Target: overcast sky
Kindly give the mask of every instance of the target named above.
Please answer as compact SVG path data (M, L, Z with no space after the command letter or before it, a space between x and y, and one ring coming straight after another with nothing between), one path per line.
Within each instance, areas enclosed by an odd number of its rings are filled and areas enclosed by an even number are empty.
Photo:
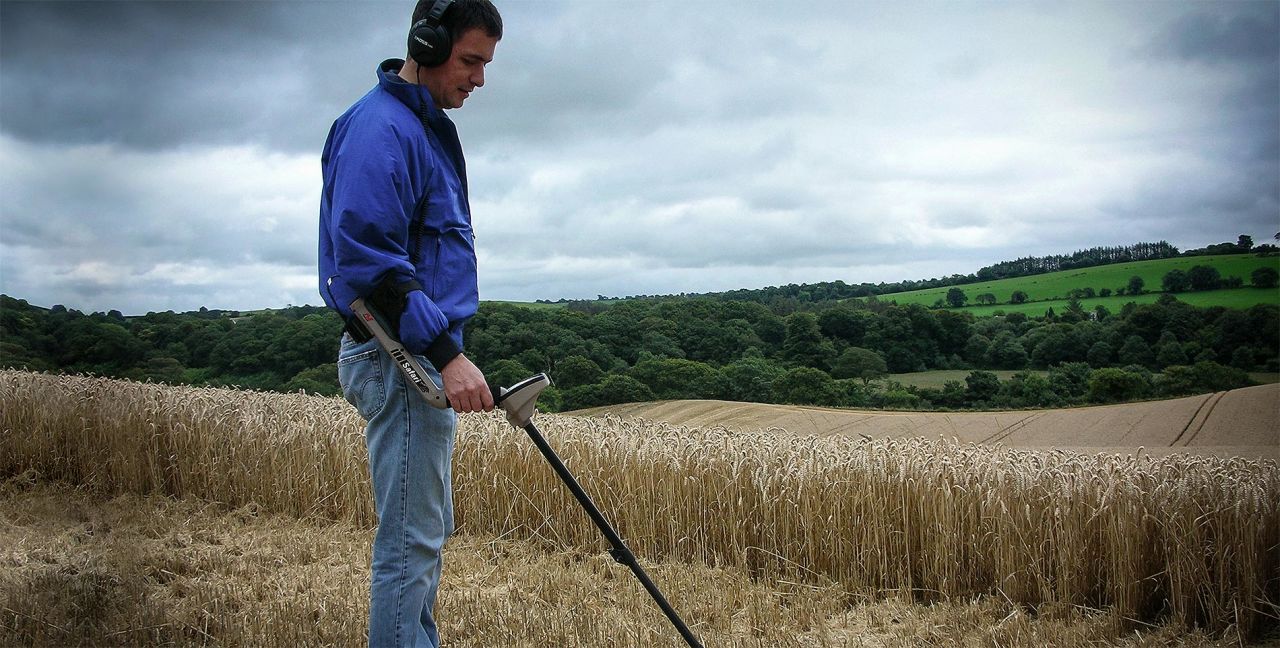
M1251 234L1260 244L1280 230L1280 2L922 2L512 1L499 2L506 30L482 88L452 113L467 152L483 299L527 300L713 291L819 281L893 281L968 273L1004 259L1163 239L1185 249ZM385 58L401 56L413 3L313 2L24 3L6 0L0 4L0 291L40 305L125 312L319 304L315 267L321 148L333 119L375 83L375 66Z

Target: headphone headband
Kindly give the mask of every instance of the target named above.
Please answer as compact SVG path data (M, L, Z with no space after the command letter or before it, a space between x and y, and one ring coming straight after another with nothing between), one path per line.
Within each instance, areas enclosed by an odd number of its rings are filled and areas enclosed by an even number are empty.
M453 2L453 0L435 0L425 20L429 21L432 26L438 26L443 15Z

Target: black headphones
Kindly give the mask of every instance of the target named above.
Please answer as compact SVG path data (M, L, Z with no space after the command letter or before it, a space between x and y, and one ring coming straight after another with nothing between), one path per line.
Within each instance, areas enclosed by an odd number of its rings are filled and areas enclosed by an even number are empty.
M452 40L448 30L441 26L440 21L443 15L453 2L453 0L435 0L425 18L416 22L410 29L408 37L408 54L418 65L425 67L433 67L441 65L449 59L452 46Z

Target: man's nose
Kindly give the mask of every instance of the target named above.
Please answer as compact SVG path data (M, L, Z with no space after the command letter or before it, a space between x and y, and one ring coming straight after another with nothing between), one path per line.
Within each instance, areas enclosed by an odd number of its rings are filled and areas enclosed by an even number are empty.
M471 80L472 84L477 87L482 87L484 84L484 72L483 68L477 72L472 75Z

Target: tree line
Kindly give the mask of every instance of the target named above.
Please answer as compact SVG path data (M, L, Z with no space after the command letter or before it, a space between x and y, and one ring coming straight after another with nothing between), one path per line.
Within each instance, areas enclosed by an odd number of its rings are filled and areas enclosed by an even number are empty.
M1040 407L1218 390L1250 384L1246 371L1280 371L1280 308L1265 304L1245 310L1194 307L1165 294L1155 304L1127 305L1119 311L1070 309L1036 318L1017 313L977 319L968 313L867 300L776 310L758 302L700 298L618 301L603 311L570 307L545 309L485 302L466 331L466 351L495 384L510 384L536 372L547 372L555 382L542 403L553 410L657 399L707 398L773 403L909 408ZM296 307L244 316L162 312L127 318L115 312L86 314L63 308L43 309L0 295L0 365L38 370L65 371L188 384L229 385L269 390L338 394L335 359L342 325L336 315L320 307ZM932 369L968 370L968 378L934 390L896 383L887 375ZM1006 381L996 380L993 370L1022 371Z
M840 280L807 284L791 284L713 293L695 293L672 295L636 295L624 299L661 299L699 297L736 301L752 301L762 303L776 309L790 303L807 304L962 285L1112 264L1186 256L1245 254L1271 255L1280 252L1280 248L1270 244L1255 246L1251 236L1241 234L1236 243L1227 242L1181 252L1166 241L1136 243L1125 246L1099 246L1063 255L1034 256L996 263L969 274L954 274L946 277L892 282L850 284ZM560 299L556 301L537 300L541 303L578 304L577 300ZM625 298L598 295L596 302L620 301Z

